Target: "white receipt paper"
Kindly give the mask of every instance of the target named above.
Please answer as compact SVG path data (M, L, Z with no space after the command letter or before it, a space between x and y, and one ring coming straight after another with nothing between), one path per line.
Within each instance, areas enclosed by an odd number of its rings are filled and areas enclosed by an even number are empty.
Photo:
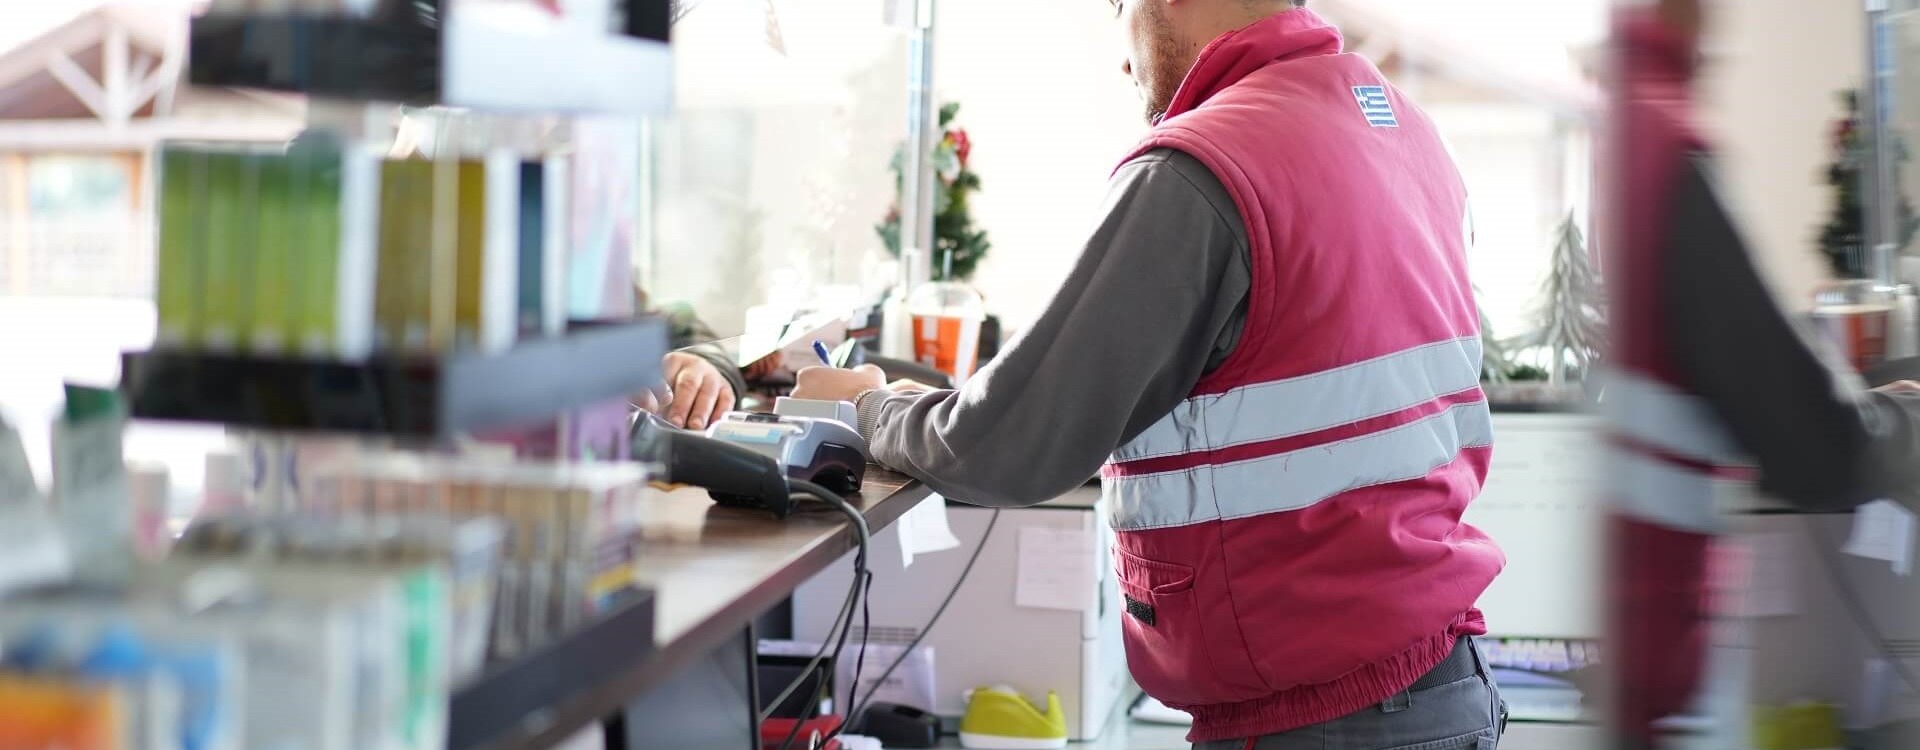
M934 493L903 515L896 523L899 535L904 567L910 567L917 555L943 551L957 548L961 544L950 529L946 499Z
M1904 577L1912 572L1915 518L1912 512L1889 500L1879 500L1860 507L1855 514L1853 530L1842 551L1863 558L1890 562L1893 572Z
M1093 608L1097 585L1092 535L1081 528L1025 527L1020 530L1017 555L1016 605L1023 607L1077 611L1085 611Z

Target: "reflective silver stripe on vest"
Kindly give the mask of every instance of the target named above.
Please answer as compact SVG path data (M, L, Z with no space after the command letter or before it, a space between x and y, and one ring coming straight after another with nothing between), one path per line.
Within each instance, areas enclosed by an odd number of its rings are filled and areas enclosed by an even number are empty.
M1222 394L1189 399L1112 455L1115 462L1133 461L1278 439L1315 432L1401 411L1478 385L1481 366L1481 344L1478 336L1431 343L1350 365L1299 377L1240 387Z
M1492 442L1491 417L1485 402L1458 404L1446 410L1407 424L1350 439L1256 459L1165 473L1104 479L1103 491L1113 527L1120 530L1163 528L1301 509L1353 489L1419 478L1455 460L1464 448L1489 446Z
M1616 369L1607 373L1604 406L1610 431L1640 447L1713 467L1747 464L1734 440L1706 402L1666 383ZM1717 534L1724 526L1715 499L1723 481L1708 471L1667 460L1631 446L1609 447L1614 502L1620 513L1667 528L1704 534Z
M1612 447L1609 451L1614 498L1618 508L1625 515L1668 528L1704 534L1717 534L1725 527L1715 503L1718 481L1712 475L1689 469L1626 449Z
M1740 449L1706 403L1669 385L1644 377L1616 370L1606 374L1605 407L1611 431L1636 442L1697 461L1719 465L1745 464Z

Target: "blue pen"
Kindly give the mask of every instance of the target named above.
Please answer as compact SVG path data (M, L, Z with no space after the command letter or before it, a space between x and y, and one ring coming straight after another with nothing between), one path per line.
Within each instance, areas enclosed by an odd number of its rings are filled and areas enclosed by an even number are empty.
M834 366L829 350L820 340L814 340L812 346L814 351L821 361L823 365L830 367Z

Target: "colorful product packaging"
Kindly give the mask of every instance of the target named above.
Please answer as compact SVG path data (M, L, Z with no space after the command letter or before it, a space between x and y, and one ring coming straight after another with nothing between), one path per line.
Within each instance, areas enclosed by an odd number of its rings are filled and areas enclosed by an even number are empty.
M178 144L165 144L159 150L159 192L155 302L157 315L156 343L165 347L189 348L201 345L207 246L210 157L205 151Z

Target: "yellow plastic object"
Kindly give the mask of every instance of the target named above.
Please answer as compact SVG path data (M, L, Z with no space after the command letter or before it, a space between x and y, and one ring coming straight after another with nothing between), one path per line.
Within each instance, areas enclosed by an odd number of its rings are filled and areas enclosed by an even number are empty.
M1049 691L1045 713L1016 691L1006 687L977 688L969 693L967 710L962 720L960 734L961 746L974 750L1055 750L1066 746L1068 737L1066 719L1057 694Z
M1807 703L1784 707L1760 707L1755 709L1752 741L1755 750L1834 750L1846 746L1845 738L1840 728L1837 708L1830 704Z

